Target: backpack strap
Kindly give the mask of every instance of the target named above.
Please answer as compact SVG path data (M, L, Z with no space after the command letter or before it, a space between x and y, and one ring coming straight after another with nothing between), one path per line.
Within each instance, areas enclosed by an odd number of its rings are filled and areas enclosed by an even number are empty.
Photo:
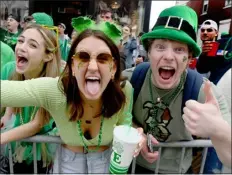
M196 71L188 68L188 71L186 80L184 86L183 98L182 103L182 115L183 113L183 109L185 105L186 101L191 100L189 99L195 100L197 101L200 89L202 85L203 81L203 76Z
M144 82L144 80L146 76L146 74L150 66L150 63L148 62L143 62L145 63L141 63L137 66L136 66L135 70L134 70L130 81L132 85L132 86L134 89L134 101L133 99L134 103L135 103L140 92L142 86Z

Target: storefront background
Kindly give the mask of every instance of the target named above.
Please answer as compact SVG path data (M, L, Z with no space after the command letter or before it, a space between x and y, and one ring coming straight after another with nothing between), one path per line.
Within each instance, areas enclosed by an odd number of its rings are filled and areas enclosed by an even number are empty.
M104 10L104 8L110 8L113 13L113 18L115 22L122 26L126 24L131 26L133 30L133 34L136 35L141 31L145 31L145 32L149 30L149 24L151 1L147 2L143 0L84 0L76 1L68 0L64 1L46 0L29 0L25 1L1 1L1 27L4 27L4 24L7 17L10 13L20 16L22 21L25 16L30 15L35 12L44 12L52 16L56 26L59 22L63 22L67 27L66 33L70 35L72 31L71 22L71 18L79 16L90 16L91 18L96 20L101 10Z

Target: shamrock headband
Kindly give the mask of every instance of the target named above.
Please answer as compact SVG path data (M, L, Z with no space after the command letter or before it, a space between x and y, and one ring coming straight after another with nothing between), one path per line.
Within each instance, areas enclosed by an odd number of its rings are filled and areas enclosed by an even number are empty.
M95 21L94 21L87 17L79 17L75 18L72 18L72 22L71 23L73 27L76 31L80 33L87 29L99 30L103 32L106 35L116 44L118 44L120 41L122 34L120 27L113 23L106 21L108 22L103 21L97 24L96 25Z

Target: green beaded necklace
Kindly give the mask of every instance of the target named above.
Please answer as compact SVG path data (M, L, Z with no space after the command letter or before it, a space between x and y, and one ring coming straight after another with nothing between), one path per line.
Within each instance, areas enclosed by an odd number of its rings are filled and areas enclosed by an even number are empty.
M89 150L88 147L85 142L83 138L83 133L81 127L81 120L78 120L77 123L79 136L80 136L83 143L84 149L84 153L92 152L96 152L99 148L101 143L102 137L102 129L104 118L103 114L101 117L101 119L100 128L98 140L98 144L96 148L93 150Z

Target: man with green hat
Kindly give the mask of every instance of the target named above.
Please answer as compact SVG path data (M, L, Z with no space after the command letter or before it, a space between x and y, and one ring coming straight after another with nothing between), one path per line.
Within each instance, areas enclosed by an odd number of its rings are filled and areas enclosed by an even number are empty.
M161 155L158 152L158 148L153 148L152 145L164 142L171 142L188 141L193 140L192 132L191 128L186 121L193 116L197 118L193 122L202 123L206 130L210 125L211 120L207 123L205 122L209 115L204 115L216 110L221 111L223 118L231 117L225 100L218 91L215 86L195 71L187 69L189 63L192 58L198 56L201 52L196 42L196 35L198 23L197 16L194 10L186 6L175 6L166 9L161 12L152 31L143 35L141 39L145 49L146 49L150 63L142 63L137 66L133 72L131 79L131 83L134 89L134 96L133 117L135 126L143 127L144 131L147 135L148 145L143 147L140 154L136 160L136 167L135 172L141 174L154 173L157 165L155 162L160 155L160 159L158 173L190 173L192 160L192 148L186 148L181 162L182 153L182 149L166 147L162 148ZM219 108L211 102L205 100L214 95L219 104ZM205 130L198 136L210 137ZM212 91L212 94L206 93L205 89ZM201 110L196 112L199 107ZM215 117L212 113L211 117Z

